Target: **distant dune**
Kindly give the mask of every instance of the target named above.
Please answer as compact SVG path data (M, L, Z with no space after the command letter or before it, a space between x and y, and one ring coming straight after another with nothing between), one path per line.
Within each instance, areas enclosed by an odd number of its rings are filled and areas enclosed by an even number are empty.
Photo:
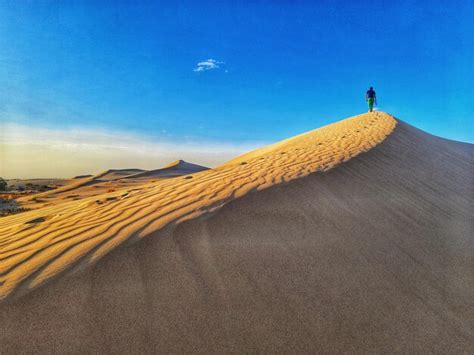
M86 174L84 175L79 175L72 178L75 179L81 179L93 176L90 174Z
M140 173L146 171L142 169L109 169L93 177L98 180L104 180L108 181L115 180L128 176Z
M206 170L210 169L209 168L195 164L189 163L182 160L178 160L169 164L163 168L154 170L144 171L125 177L125 179L138 179L162 177L172 177L190 174Z
M474 347L474 238L472 218L474 207L474 145L445 140L423 132L380 111L356 116L249 153L216 168L141 185L75 201L65 201L32 211L0 219L0 342L0 352L207 353L277 352L470 353Z
M62 180L62 186L48 191L34 194L30 194L17 200L22 208L30 209L38 209L48 206L53 206L64 200L71 200L78 201L88 197L98 196L107 192L124 191L131 190L139 185L141 186L147 182L155 182L159 179L166 179L191 174L208 169L208 168L180 160L171 163L163 168L154 170L132 169L109 169L95 175L80 175L68 180Z

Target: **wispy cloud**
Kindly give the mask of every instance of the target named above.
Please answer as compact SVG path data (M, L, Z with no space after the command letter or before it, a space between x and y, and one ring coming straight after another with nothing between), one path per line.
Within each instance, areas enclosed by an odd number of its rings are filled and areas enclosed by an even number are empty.
M220 68L221 63L222 64L226 64L224 62L213 59L207 59L207 60L197 63L196 67L194 70L194 72L201 72L216 69Z
M133 168L154 169L159 168L172 161L180 159L211 167L218 165L248 151L265 144L256 142L236 144L223 142L175 142L166 138L159 138L117 131L77 128L56 129L52 128L40 128L10 123L0 125L0 176L7 178L62 177L71 177L76 175L96 173L111 168Z

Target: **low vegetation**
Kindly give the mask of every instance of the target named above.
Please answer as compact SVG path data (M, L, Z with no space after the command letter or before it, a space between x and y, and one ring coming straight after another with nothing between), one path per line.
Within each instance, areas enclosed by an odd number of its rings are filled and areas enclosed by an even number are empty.
M0 176L0 191L4 191L6 190L8 185L6 181L2 178Z
M29 210L26 208L20 207L15 199L22 195L12 194L0 194L0 217L8 216L9 215L18 213L23 212Z

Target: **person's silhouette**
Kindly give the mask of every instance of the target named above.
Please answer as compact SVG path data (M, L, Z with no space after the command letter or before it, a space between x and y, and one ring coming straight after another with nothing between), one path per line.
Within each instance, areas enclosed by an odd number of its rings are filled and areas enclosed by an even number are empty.
M368 104L369 112L372 112L373 110L374 103L377 104L376 94L373 88L374 87L370 87L366 94L365 98Z

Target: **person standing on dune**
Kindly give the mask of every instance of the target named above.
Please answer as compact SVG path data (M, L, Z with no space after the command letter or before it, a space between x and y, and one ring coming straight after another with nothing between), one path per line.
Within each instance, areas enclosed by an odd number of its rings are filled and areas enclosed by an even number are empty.
M366 93L366 97L365 97L368 104L369 112L372 112L373 110L374 103L377 104L376 95L375 90L374 92L373 87L370 87L368 91Z

